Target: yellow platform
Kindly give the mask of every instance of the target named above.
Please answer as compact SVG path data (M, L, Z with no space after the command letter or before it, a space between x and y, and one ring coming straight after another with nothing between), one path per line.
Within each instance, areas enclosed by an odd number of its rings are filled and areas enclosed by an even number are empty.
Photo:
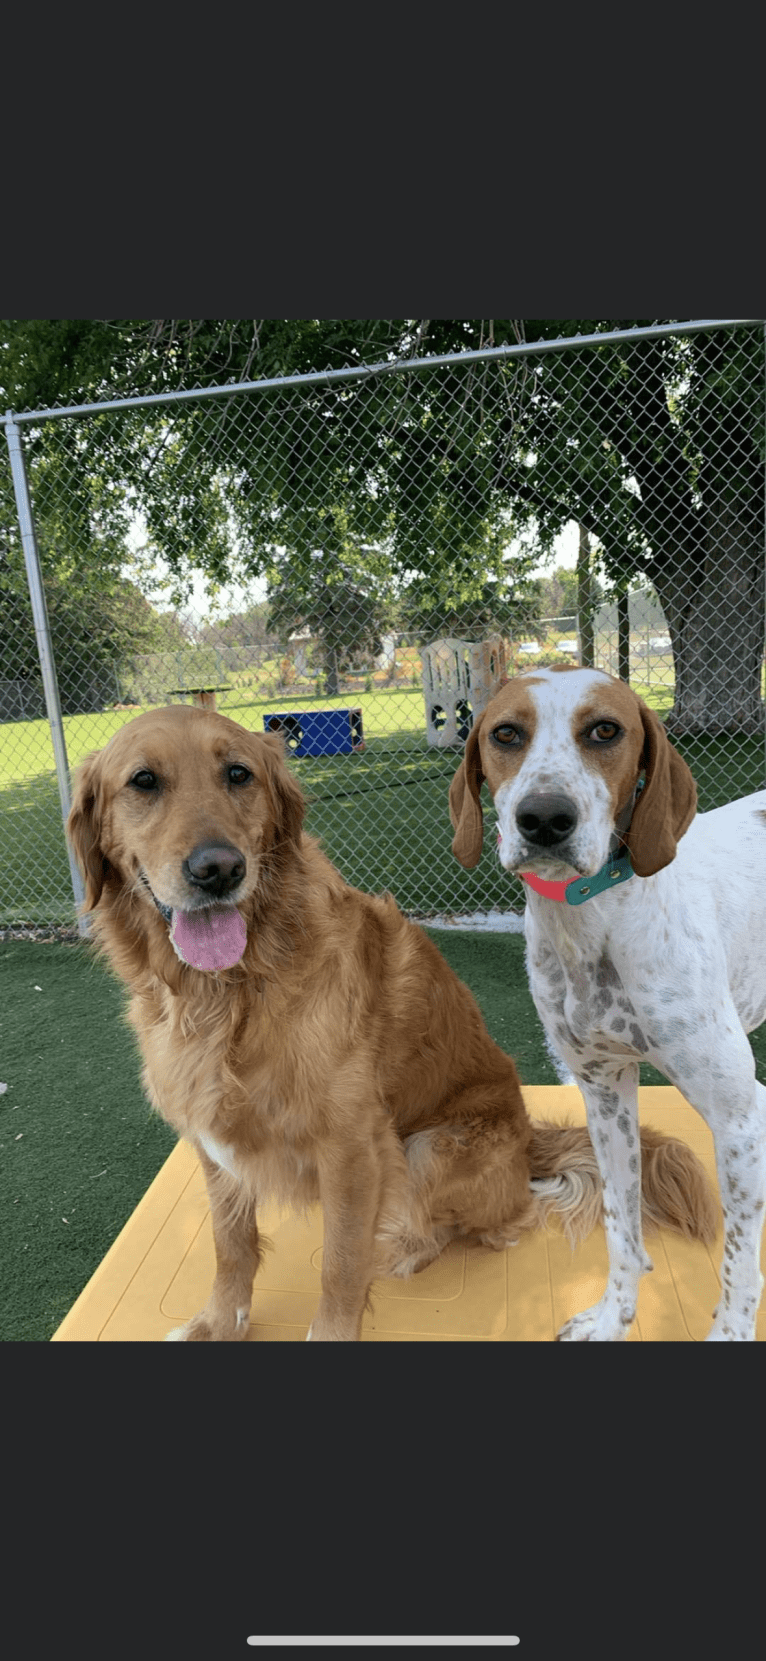
M603 1292L607 1270L605 1239L601 1228L572 1252L564 1237L554 1230L531 1235L505 1251L451 1244L433 1264L409 1281L378 1281L373 1288L373 1313L364 1317L362 1341L551 1341L567 1318L595 1302ZM206 1304L215 1271L213 1239L203 1175L192 1149L181 1142L170 1156L51 1341L158 1341ZM628 1341L701 1341L707 1334L718 1299L722 1236L721 1230L710 1248L664 1231L647 1237L647 1247L655 1269L641 1280L637 1313ZM319 1207L307 1223L273 1207L260 1215L261 1229L273 1241L255 1285L249 1341L304 1340L320 1295L322 1220ZM640 1121L683 1138L699 1156L715 1183L713 1143L708 1127L674 1088L643 1088L640 1093ZM574 1087L524 1087L530 1116L586 1122L582 1097ZM766 1340L766 1299L758 1318L758 1340ZM766 1273L766 1246L761 1263Z

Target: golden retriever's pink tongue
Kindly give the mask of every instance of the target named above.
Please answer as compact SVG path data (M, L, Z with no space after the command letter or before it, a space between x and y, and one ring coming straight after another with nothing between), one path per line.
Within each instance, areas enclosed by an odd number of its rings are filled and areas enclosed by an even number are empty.
M241 958L246 946L246 926L238 910L230 908L212 908L192 912L174 911L171 940L178 954L188 965L202 970L213 971L234 966Z

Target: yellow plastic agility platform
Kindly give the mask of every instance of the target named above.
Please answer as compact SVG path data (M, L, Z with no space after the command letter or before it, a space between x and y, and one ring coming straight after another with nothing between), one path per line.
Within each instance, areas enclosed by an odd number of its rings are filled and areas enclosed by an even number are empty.
M505 1251L451 1244L435 1262L409 1281L383 1280L373 1286L373 1313L364 1317L362 1341L552 1341L565 1320L601 1297L607 1274L605 1238L600 1227L573 1251L556 1229L527 1236ZM181 1142L170 1156L51 1341L156 1341L197 1312L206 1303L215 1273L214 1248L203 1173L190 1147ZM637 1313L628 1341L700 1341L706 1337L719 1296L722 1228L710 1248L663 1231L649 1236L646 1244L655 1269L641 1280ZM308 1223L271 1207L258 1220L273 1244L255 1283L249 1341L304 1341L320 1295L322 1219L318 1206ZM715 1184L714 1146L708 1127L674 1088L666 1087L640 1090L640 1121L683 1138L698 1154ZM524 1097L532 1117L585 1123L585 1108L577 1088L524 1087ZM758 1340L766 1340L766 1307L758 1316ZM766 1244L761 1265L766 1273Z

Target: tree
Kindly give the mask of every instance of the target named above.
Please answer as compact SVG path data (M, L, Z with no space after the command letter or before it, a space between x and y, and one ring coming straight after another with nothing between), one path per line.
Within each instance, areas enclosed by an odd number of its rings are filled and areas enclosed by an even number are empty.
M213 622L204 622L199 626L198 636L202 644L251 652L255 648L265 651L270 644L277 645L277 641L270 642L268 627L268 603L264 601L230 613L226 616Z
M575 600L579 631L580 659L582 666L592 668L595 663L595 650L593 618L594 614L595 582L591 560L591 550L588 536L584 527L579 525L578 557L577 559Z
M381 634L386 622L385 601L375 593L369 577L336 559L328 569L327 562L318 554L306 564L300 566L286 555L273 566L269 592L268 628L285 644L292 633L306 627L320 641L325 672L325 689L328 697L339 694L339 677L359 654L369 658L382 652Z
M98 563L98 545L93 565L80 571L75 581L67 554L46 547L46 603L53 644L63 714L84 712L120 700L138 654L176 652L183 637L176 617L158 614L133 582ZM20 548L0 544L0 679L19 689L15 698L6 693L1 705L12 713L30 716L43 712L39 657ZM21 696L24 685L30 694Z
M460 605L488 627L491 593L503 604L514 590L513 559L501 583L496 550L506 541L544 557L560 528L573 519L600 549L602 572L616 597L638 576L655 585L670 630L676 670L675 705L668 724L677 732L756 731L763 723L760 683L763 633L763 339L753 329L559 351L543 357L449 365L442 369L115 414L40 426L29 443L37 508L39 474L76 481L67 511L87 559L96 508L105 533L127 511L143 510L152 544L165 554L180 596L192 568L202 566L213 581L272 570L282 548L305 574L318 552L331 575L352 550L375 549L395 599L420 618L454 617ZM8 405L17 407L221 383L462 350L468 347L630 328L647 320L266 320L14 321L5 324L0 373Z
M564 618L577 619L585 609L593 610L600 604L603 597L603 589L594 573L594 566L600 557L601 549L592 548L587 534L580 528L578 561L576 570L559 565L550 575L540 579L542 610L540 615L546 618ZM583 571L587 571L587 589L583 594Z
M544 580L531 576L538 559L537 553L517 549L500 551L497 557L486 552L473 575L455 569L452 565L435 561L418 575L409 577L401 586L397 615L401 628L427 642L439 635L450 635L479 640L497 631L512 637L521 635L544 610Z
M763 714L760 687L764 620L762 401L763 345L759 332L735 332L629 343L595 352L557 355L545 370L545 398L560 431L544 437L537 468L546 497L554 490L565 497L575 518L602 544L606 572L619 593L637 573L647 577L658 594L670 632L676 671L675 703L667 724L676 733L762 730ZM561 445L560 427L577 439L571 451Z

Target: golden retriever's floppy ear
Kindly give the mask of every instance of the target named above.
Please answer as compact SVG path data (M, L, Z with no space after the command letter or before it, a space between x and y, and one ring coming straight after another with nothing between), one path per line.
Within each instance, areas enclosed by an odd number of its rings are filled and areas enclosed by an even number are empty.
M696 811L697 797L695 781L687 764L673 747L659 717L639 699L639 704L645 737L641 764L645 768L646 780L644 788L637 800L629 829L624 838L630 853L633 868L639 876L648 877L668 865L675 856L678 841L688 827Z
M452 846L453 854L465 868L472 869L478 862L481 856L483 840L483 818L480 800L480 792L485 777L482 771L479 744L481 721L480 717L473 727L467 741L463 760L451 783L449 795L450 814L455 833Z
M82 763L75 774L72 805L66 827L67 835L85 879L86 891L84 911L92 911L100 899L108 866L101 847L101 752L92 752Z
M276 844L286 840L297 844L300 839L305 811L305 798L297 781L285 763L283 742L276 734L265 734L262 741L266 747L267 776L274 814L274 840Z

